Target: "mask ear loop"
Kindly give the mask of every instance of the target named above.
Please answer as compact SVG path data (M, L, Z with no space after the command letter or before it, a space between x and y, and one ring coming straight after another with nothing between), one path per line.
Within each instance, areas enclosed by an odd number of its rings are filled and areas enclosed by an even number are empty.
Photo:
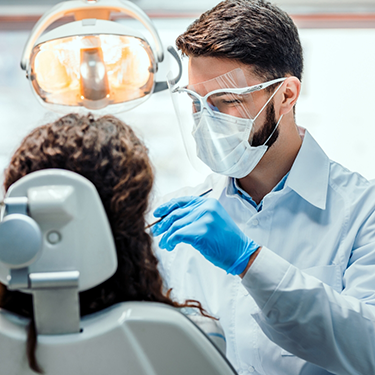
M277 87L277 88L267 101L265 104L258 113L253 120L253 123L256 119L268 104L272 99L281 87L283 85L284 81ZM284 115L281 115L275 127L268 138L267 139L263 144L264 145L266 145L275 132L283 116Z
M266 145L267 143L271 138L275 132L278 127L279 123L280 123L283 116L284 115L281 115L274 129L271 133L270 135L264 143L263 145Z
M267 101L264 105L260 110L256 116L254 117L253 121L255 121L260 114L272 99L281 87L283 85L284 81L283 81L274 92Z

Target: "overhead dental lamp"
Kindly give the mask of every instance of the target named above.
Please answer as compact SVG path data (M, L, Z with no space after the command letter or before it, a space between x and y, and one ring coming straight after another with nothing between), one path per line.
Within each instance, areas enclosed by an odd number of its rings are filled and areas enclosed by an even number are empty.
M90 110L98 110L109 107L111 114L129 110L144 102L154 93L168 88L167 82L154 82L159 63L164 59L163 47L159 36L149 17L139 8L128 0L73 0L60 3L44 14L34 27L23 51L21 66L30 82L33 90L41 104L51 110L63 113L70 112L74 108L84 107ZM140 32L121 24L109 20L111 13L123 13L141 22L150 33L154 43L154 48ZM67 16L74 16L76 21L65 24L43 34L46 29L56 21ZM178 54L171 46L168 50L176 60L179 66L179 72L175 80L179 80L182 73L182 67Z

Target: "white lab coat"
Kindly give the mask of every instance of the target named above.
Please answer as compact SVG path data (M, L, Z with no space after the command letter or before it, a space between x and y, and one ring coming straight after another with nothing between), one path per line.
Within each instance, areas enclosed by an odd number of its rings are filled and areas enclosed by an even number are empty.
M243 232L264 247L243 280L229 274L206 261L201 254L190 246L182 243L170 253L155 246L167 287L173 287L173 296L181 301L188 298L199 300L208 311L219 318L225 332L227 343L227 356L240 374L295 375L323 374L366 375L375 374L375 186L360 175L347 170L327 157L310 134L306 132L302 145L282 190L270 193L263 199L263 209L259 212L239 195L229 193L230 179L212 174L202 185L177 191L173 196L198 195L212 187L210 196L218 199ZM171 199L171 194L162 201Z

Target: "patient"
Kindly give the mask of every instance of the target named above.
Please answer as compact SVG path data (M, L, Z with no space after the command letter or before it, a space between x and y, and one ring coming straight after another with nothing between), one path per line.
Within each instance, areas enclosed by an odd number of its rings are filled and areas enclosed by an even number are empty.
M103 283L89 290L80 293L80 310L82 316L93 313L120 302L129 301L155 301L178 307L196 307L205 315L200 303L196 301L187 301L182 305L171 300L168 293L163 293L163 282L156 267L158 263L151 249L151 238L145 230L145 215L148 205L148 199L153 183L153 174L146 148L129 126L118 119L109 115L96 119L92 115L82 116L70 114L54 122L37 128L24 139L12 158L9 166L5 172L4 186L6 191L15 182L27 174L36 171L49 168L58 168L73 171L87 178L96 186L109 219L117 250L118 268L115 274ZM27 353L30 367L37 372L42 372L35 357L36 339L31 295L7 290L5 286L0 283L0 307L15 313L31 318L27 347Z

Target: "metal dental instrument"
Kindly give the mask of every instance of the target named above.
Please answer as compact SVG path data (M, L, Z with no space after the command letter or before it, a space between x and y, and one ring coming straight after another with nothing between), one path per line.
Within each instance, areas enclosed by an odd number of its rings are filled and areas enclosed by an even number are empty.
M147 229L151 227L162 220L163 219L168 215L165 215L154 222L146 226L145 229ZM208 190L199 195L199 197L203 197L204 196L213 190L212 189L212 188ZM5 204L4 200L2 201L0 201L0 209L3 206L5 206Z
M144 228L147 229L151 227L165 218L168 215L164 215L166 216L163 216L154 222L150 224L149 224ZM199 197L203 197L204 196L213 190L212 189L212 188L208 190L199 195Z

